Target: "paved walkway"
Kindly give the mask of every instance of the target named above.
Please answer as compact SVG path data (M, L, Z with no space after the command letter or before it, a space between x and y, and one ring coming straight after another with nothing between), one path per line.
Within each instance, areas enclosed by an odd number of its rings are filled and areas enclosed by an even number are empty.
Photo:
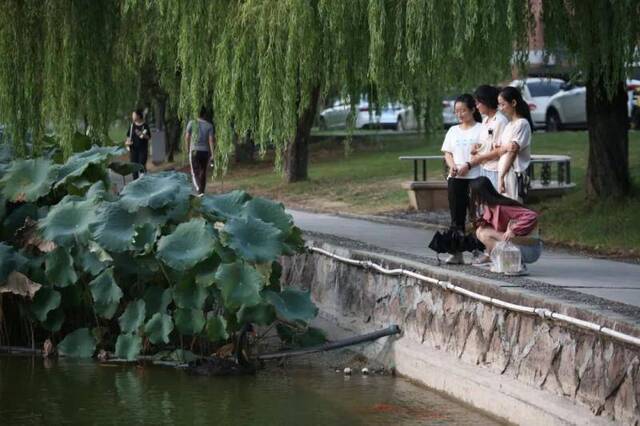
M539 261L528 266L530 279L615 301L640 307L640 265L619 262L569 254L565 252L545 250ZM370 245L417 256L435 258L435 253L427 248L427 244L432 238L434 231L403 226L383 224L366 220L289 210L297 226L306 231L328 234L359 241Z

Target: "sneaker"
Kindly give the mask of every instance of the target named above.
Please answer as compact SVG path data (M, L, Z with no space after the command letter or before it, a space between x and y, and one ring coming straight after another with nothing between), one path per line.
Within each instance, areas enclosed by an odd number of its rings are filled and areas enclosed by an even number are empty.
M491 262L491 258L488 254L484 253L483 253L478 256L472 260L472 264L475 265L479 265L486 264Z
M453 265L464 264L463 254L461 252L459 253L451 254L445 261L446 265L447 264Z

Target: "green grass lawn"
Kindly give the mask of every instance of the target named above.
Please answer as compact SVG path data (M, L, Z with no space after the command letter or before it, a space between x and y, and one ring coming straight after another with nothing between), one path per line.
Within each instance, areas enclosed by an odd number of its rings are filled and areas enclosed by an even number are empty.
M281 176L274 171L269 156L254 165L233 165L226 176L211 186L210 190L218 191L239 188L283 201L286 205L322 211L376 214L409 209L408 196L400 186L402 181L412 180L412 163L398 160L399 155L439 155L444 131L430 135L416 134L399 134L392 132L355 132L348 147L344 147L344 138L335 133L316 133L311 149L308 181L292 184L283 183ZM640 226L635 222L640 216L640 194L636 194L624 202L605 201L592 203L585 200L584 183L588 150L587 132L533 133L533 154L564 154L572 157L572 179L577 185L574 191L564 197L549 199L531 206L541 212L541 226L544 238L548 241L605 252L636 256L640 255ZM630 164L632 178L636 187L640 187L640 132L630 132ZM442 176L442 168L438 162L430 162L429 177Z

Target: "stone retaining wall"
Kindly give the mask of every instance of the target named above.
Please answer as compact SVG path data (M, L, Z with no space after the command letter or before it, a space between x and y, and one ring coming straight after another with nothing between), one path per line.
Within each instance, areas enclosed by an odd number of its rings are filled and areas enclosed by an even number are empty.
M640 417L638 402L640 395L639 349L592 333L535 316L519 314L479 302L411 278L389 276L342 263L321 254L309 253L284 260L283 276L288 284L310 290L326 321L351 332L369 332L396 323L404 332L400 339L379 349L386 351L387 363L392 363L398 372L437 388L513 422L542 424L536 420L546 423L610 423L638 424ZM599 318L595 312L581 312L573 306L564 307L557 301L545 302L525 294L480 282L469 282L473 277L461 278L447 276L448 270L417 264L409 266L425 275L445 279L480 293L529 306L544 307L593 321ZM323 248L342 255L359 259L369 259L389 267L400 267L399 260L364 252L342 249L324 244ZM600 318L602 323L621 329L606 318ZM466 395L474 388L481 389L478 396ZM524 413L503 412L511 407ZM447 368L453 369L450 375L445 372ZM488 399L487 392L495 394ZM625 332L634 327L627 325ZM410 262L403 262L405 269Z

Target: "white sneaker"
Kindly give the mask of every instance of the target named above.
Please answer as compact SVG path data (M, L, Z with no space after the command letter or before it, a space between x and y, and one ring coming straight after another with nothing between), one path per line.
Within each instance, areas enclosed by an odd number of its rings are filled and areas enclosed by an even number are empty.
M460 251L459 253L451 254L445 261L446 265L447 264L453 265L464 264L463 254Z
M475 265L479 265L486 264L491 262L491 258L488 254L484 253L483 253L478 256L472 260L472 264Z

